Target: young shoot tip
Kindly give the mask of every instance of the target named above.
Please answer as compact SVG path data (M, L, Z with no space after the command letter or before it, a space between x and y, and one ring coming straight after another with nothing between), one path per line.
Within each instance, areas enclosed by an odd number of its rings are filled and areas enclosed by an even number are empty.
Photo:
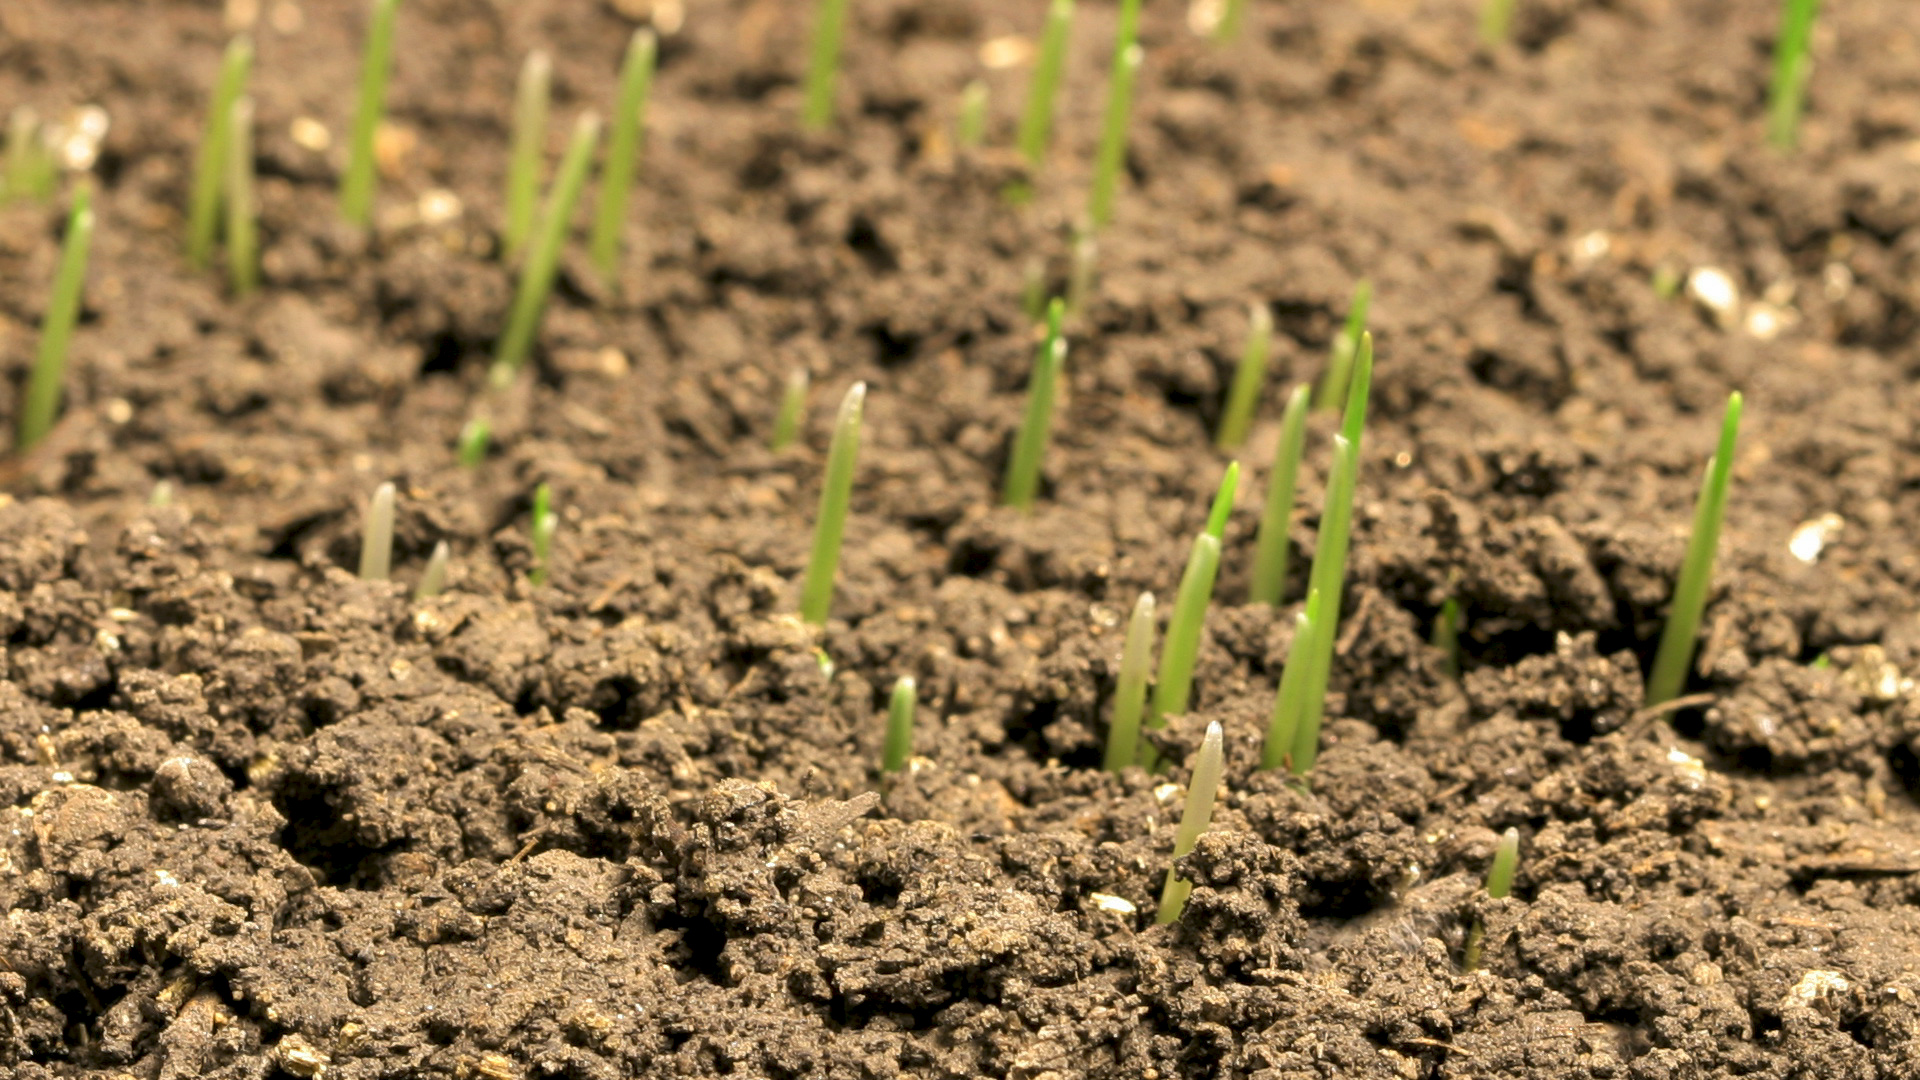
M73 331L78 318L95 220L91 186L83 183L75 188L60 259L42 323L37 355L21 405L16 434L16 449L24 453L40 443L51 430L60 405Z
M425 600L438 595L444 590L448 576L450 561L450 548L447 540L440 540L432 551L418 583L414 595L416 600Z
M902 676L897 681L891 693L888 724L880 771L884 774L898 773L906 768L911 756L913 730L917 703L917 684L912 676Z
M857 456L867 387L864 382L856 382L842 400L836 418L816 520L813 548L802 589L801 616L805 623L824 626L830 613Z
M552 560L552 543L559 523L558 516L551 510L551 490L548 482L542 482L535 488L530 515L530 534L533 562L529 575L529 582L536 587L544 586L549 578Z
M377 487L369 500L365 521L359 567L359 578L370 581L388 581L391 569L395 516L396 486L391 482L384 482Z
M1140 731L1155 633L1155 600L1152 592L1145 592L1138 598L1127 625L1115 689L1104 766L1110 772L1118 773L1139 761Z
M1673 595L1667 623L1663 629L1647 688L1647 705L1659 705L1680 695L1694 653L1698 630L1711 585L1713 566L1724 519L1744 397L1736 390L1728 398L1715 454L1707 464L1693 519L1692 531Z
M1210 824L1219 785L1224 769L1224 747L1223 732L1217 720L1209 723L1189 781L1186 801L1181 821L1177 831L1172 857L1174 862L1190 853ZM1164 925L1178 918L1191 891L1192 883L1179 875L1171 864L1167 872L1156 922Z

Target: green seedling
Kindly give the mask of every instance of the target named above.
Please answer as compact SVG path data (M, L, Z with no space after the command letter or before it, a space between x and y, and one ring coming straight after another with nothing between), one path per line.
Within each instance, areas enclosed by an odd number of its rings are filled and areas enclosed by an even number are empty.
M370 581L385 581L389 579L391 571L395 514L396 489L394 483L388 482L378 486L369 501L365 519L359 566L359 578Z
M482 416L475 416L464 425L458 438L457 449L457 461L463 468L476 469L484 462L490 440L490 422Z
M1820 0L1784 0L1780 29L1776 42L1773 73L1769 99L1768 130L1770 142L1779 149L1790 150L1797 145L1800 120L1804 109L1806 87L1812 64L1811 54L1812 30Z
M813 34L810 65L806 79L805 100L802 119L804 129L815 132L824 131L832 121L834 114L834 102L848 0L819 0Z
M897 773L905 769L910 758L917 701L916 681L908 675L897 680L891 695L888 721L881 765L882 775Z
M376 176L375 142L377 130L384 114L386 90L392 62L395 21L399 0L372 0L368 36L359 89L359 97L348 148L349 156L340 191L341 214L352 226L365 227L371 222Z
M1296 498L1298 471L1303 454L1311 392L1309 385L1302 382L1291 392L1284 412L1273 466L1269 477L1265 505L1257 534L1250 597L1252 603L1278 605L1283 597L1290 558L1290 525Z
M170 480L162 479L157 481L151 491L147 505L151 508L164 508L172 505L174 501L174 489Z
M1119 30L1111 72L1102 136L1097 153L1088 216L1094 229L1102 228L1110 222L1120 174L1126 154L1134 85L1144 55L1137 41L1141 0L1121 0Z
M1044 459L1049 445L1057 386L1067 353L1067 344L1062 334L1064 302L1057 298L1049 306L1046 333L1035 358L1029 385L1026 413L1015 440L1003 486L1002 502L1020 511L1031 511L1039 487Z
M196 269L203 269L209 264L219 225L219 211L224 185L230 184L232 154L229 146L236 104L243 95L253 57L253 47L249 37L243 34L233 38L226 49L210 103L207 122L197 157L189 207L186 253L189 264Z
M1344 329L1331 346L1329 364L1324 374L1318 397L1319 408L1329 411L1341 409L1345 403L1354 360L1362 334L1366 329L1372 291L1371 281L1363 279L1356 284Z
M1017 146L1032 172L1037 174L1043 166L1050 142L1057 94L1063 73L1074 8L1074 0L1052 0L1050 5L1024 113L1017 134Z
M4 153L4 164L0 166L0 200L43 198L41 177L45 176L49 182L54 173L51 156L42 138L37 112L28 106L16 106L9 114Z
M450 560L450 549L446 540L440 540L432 551L416 588L414 596L416 600L425 600L438 595L444 590L448 576Z
M1212 30L1212 36L1215 41L1223 43L1234 40L1239 36L1244 20L1247 0L1227 0Z
M589 245L590 259L608 283L616 282L623 233L627 218L632 184L641 153L643 132L657 56L657 39L651 30L643 27L632 35L621 69L616 104L610 127L607 160L602 173L599 200Z
M17 449L23 453L37 446L51 429L60 404L72 335L79 313L94 224L90 188L83 185L76 189L59 263L42 324L38 351L22 404L16 434Z
M1713 564L1727 504L1730 474L1743 404L1742 394L1735 392L1729 395L1716 453L1708 465L1696 507L1691 536L1648 682L1646 704L1661 705L1679 695L1694 653L1698 629L1711 583Z
M1459 632L1462 614L1462 609L1457 599L1447 598L1436 615L1431 633L1430 644L1441 653L1441 668L1449 677L1458 678L1460 674Z
M1261 769L1276 769L1286 765L1292 753L1297 726L1302 712L1302 699L1309 681L1310 655L1313 648L1314 617L1320 610L1320 598L1317 592L1310 591L1306 601L1295 617L1294 632L1270 717L1268 731L1262 750Z
M1823 651L1809 666L1815 670L1827 670L1831 668L1832 661L1830 653Z
M1155 602L1152 593L1143 593L1134 607L1125 636L1114 696L1113 708L1105 754L1104 768L1117 774L1138 762L1141 725L1155 633Z
M551 509L551 494L549 484L543 482L535 489L530 516L530 535L533 563L529 576L530 583L536 587L544 586L548 581L552 558L552 542L558 526L558 516Z
M234 295L239 298L250 296L257 288L259 273L257 206L255 197L253 117L254 111L251 99L244 96L235 102L229 122L228 144L229 154L226 188L226 232L229 279Z
M1480 14L1479 34L1482 45L1489 49L1495 49L1505 44L1510 39L1512 23L1517 5L1517 0L1483 0Z
M1509 828L1502 836L1498 844L1484 885L1489 898L1500 900L1509 896L1517 867L1519 836L1517 828ZM1463 955L1462 969L1470 973L1478 969L1483 953L1485 927L1482 919L1477 915L1469 932Z
M501 250L503 259L509 263L515 262L521 254L534 223L551 95L551 60L544 51L534 50L528 54L517 81L505 196L505 214Z
M786 380L770 443L771 450L778 452L793 444L797 438L803 421L810 380L808 372L803 368L793 371Z
M1231 452L1243 444L1250 429L1270 360L1273 323L1271 311L1266 304L1257 302L1250 307L1248 334L1226 398L1216 436L1216 444L1222 451Z
M984 143L988 123L989 87L984 81L977 79L969 82L963 89L960 98L955 130L956 145L964 149L976 149Z
M863 382L854 384L841 403L835 423L817 515L812 552L803 585L801 600L801 618L806 623L824 625L830 613L859 444L866 386Z
M1195 537L1177 592L1166 635L1146 726L1156 730L1164 727L1169 716L1186 713L1190 703L1193 673L1220 561L1222 539L1237 488L1239 463L1229 464L1212 503L1206 529ZM1152 771L1160 765L1158 752L1149 745L1141 747L1142 762Z
M1047 303L1046 260L1037 255L1029 258L1023 266L1022 277L1021 308L1029 322L1038 323L1044 317ZM1069 292L1068 302L1069 312L1073 311L1073 298Z
M598 117L590 111L579 118L542 213L522 267L506 330L498 342L489 380L495 389L505 389L526 362L557 272L558 261L576 204L581 196L601 126Z
M1224 763L1223 732L1216 720L1209 724L1188 784L1186 803L1176 835L1172 856L1174 862L1190 853L1210 824ZM1171 923L1180 916L1192 888L1192 882L1179 876L1171 864L1166 876L1156 920L1157 925Z
M1341 433L1334 438L1334 460L1327 486L1315 554L1309 576L1306 636L1295 641L1288 654L1277 709L1285 713L1270 725L1269 733L1292 732L1291 748L1270 747L1263 751L1263 761L1284 753L1294 776L1306 777L1316 760L1334 644L1337 637L1354 498L1373 366L1372 335L1362 333ZM1291 687L1287 684L1296 664L1306 664Z

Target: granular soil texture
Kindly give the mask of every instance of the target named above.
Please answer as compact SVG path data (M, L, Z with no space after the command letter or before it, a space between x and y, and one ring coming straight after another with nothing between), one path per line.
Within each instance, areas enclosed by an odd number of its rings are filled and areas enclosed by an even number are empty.
M40 452L8 463L0 519L0 1071L13 1078L1062 1077L1920 1078L1919 567L1911 526L1920 516L1920 4L1858 0L1823 9L1802 150L1779 154L1761 136L1774 0L1524 0L1511 47L1480 51L1469 0L1254 3L1241 41L1213 46L1172 0L1146 4L1143 69L1118 220L1098 238L1099 289L1077 319L1042 502L1030 517L992 506L1035 343L1021 300L1032 266L1060 288L1097 135L1116 8L1080 4L1055 153L1024 208L1003 198L1022 167L1003 150L957 151L949 134L961 86L987 79L994 148L1008 144L1042 5L1011 0L855 0L837 126L808 137L794 123L810 6L789 0L407 0L372 232L338 225L333 203L365 15L358 0L204 2L0 4L0 98L55 116L94 103L112 120L95 164L100 223L63 420ZM1316 376L1357 277L1373 279L1379 362L1324 752L1309 792L1253 767L1294 614L1242 602L1281 394L1263 405L1199 662L1194 708L1154 737L1173 763L1163 776L1098 770L1125 614L1143 589L1169 599L1224 459L1209 438L1251 301L1276 317L1276 387ZM494 251L512 81L526 49L555 56L555 144L579 109L605 106L626 37L651 18L664 46L619 286L567 261L529 377L501 400L493 454L474 472L452 460L512 287ZM243 303L179 258L181 216L204 99L228 33L253 22L266 286ZM1641 689L1722 401L1740 388L1749 405L1698 667L1678 708L1643 711ZM819 631L793 617L833 403L856 378L873 388L833 622ZM15 204L0 216L0 415L15 412L60 235L59 207ZM1210 720L1227 730L1227 783L1211 830L1182 865L1197 887L1176 924L1151 924L1191 755ZM400 486L395 584L355 578L363 502L384 479ZM884 785L875 774L887 689L910 673L922 696L912 769ZM1296 604L1314 539L1332 420L1317 414L1293 533ZM562 515L550 582L529 587L528 492L547 481ZM815 393L800 446L764 449L780 385L804 367ZM1500 831L1523 835L1514 896L1490 902L1478 885ZM1459 679L1425 638L1448 597L1466 609ZM450 590L416 603L410 587L437 541L454 550ZM1486 923L1484 967L1459 968L1473 920Z

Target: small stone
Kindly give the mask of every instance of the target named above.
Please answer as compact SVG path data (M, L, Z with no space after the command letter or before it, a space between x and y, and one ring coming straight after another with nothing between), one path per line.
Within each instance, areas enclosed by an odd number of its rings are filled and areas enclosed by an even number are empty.
M1740 303L1739 288L1725 271L1715 267L1704 267L1695 270L1687 277L1686 288L1688 296L1711 316L1718 325L1731 326L1736 319Z
M1129 915L1137 912L1136 906L1124 898L1109 894L1096 892L1088 894L1093 903L1100 910Z
M187 756L170 758L161 764L154 774L152 793L156 808L172 812L177 817L188 820L195 820L222 816L233 790L232 783L218 767L209 761Z
M310 117L302 116L294 119L290 124L289 136L296 145L313 152L324 152L331 144L331 135L329 129L319 121Z
M1017 35L1006 35L988 40L981 45L979 55L981 64L990 69L1004 69L1024 65L1032 60L1035 50L1033 43L1027 38Z
M323 1075L330 1059L297 1033L287 1035L277 1045L275 1054L282 1068L296 1076L303 1077L318 1077Z
M1797 560L1810 565L1817 561L1827 543L1844 529L1845 521L1840 515L1831 512L1801 523L1796 527L1789 541L1789 551Z

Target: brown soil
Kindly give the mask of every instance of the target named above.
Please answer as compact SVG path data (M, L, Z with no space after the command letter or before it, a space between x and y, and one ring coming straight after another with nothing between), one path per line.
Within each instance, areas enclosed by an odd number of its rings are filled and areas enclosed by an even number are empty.
M1761 145L1774 0L1524 0L1514 49L1481 55L1469 0L1255 3L1244 41L1218 49L1188 32L1182 3L1152 0L1127 190L1101 248L1100 296L1073 330L1069 388L1041 506L1030 519L991 507L1032 349L1019 294L1035 253L1059 283L1097 129L1114 7L1082 3L1055 160L1025 211L999 197L1019 169L1000 151L956 155L945 132L986 40L1036 30L1038 4L1003 0L856 0L840 128L808 139L793 124L809 6L793 0L703 0L666 40L621 290L568 263L530 380L477 474L451 459L511 287L492 250L512 78L527 48L556 54L556 117L605 103L638 0L407 0L378 228L370 239L337 225L332 202L363 20L361 0L261 0L257 35L266 290L242 304L178 258L179 217L205 94L229 29L211 3L8 0L0 6L0 102L107 109L98 238L64 419L44 451L10 465L0 521L0 1073L37 1078L830 1077L1920 1078L1920 701L1906 675L1920 665L1920 391L1920 4L1883 0L1826 5L1803 153ZM1198 672L1196 708L1161 740L1178 763L1213 719L1229 732L1228 792L1188 868L1199 884L1177 925L1151 925L1184 779L1097 769L1125 611L1143 588L1168 598L1223 461L1208 440L1250 299L1269 303L1279 324L1276 384L1315 375L1357 275L1373 277L1380 364L1325 751L1311 794L1252 768L1292 618L1240 603L1280 394L1263 409ZM1738 387L1750 402L1699 669L1683 709L1641 713L1640 689L1722 399ZM833 401L855 378L874 387L835 619L822 636L791 617ZM13 415L57 247L57 206L0 212L0 415ZM923 688L914 771L882 793L874 771L887 687L905 673ZM398 584L356 580L361 505L380 480L399 482ZM1728 321L1655 293L1653 275L1721 268L1745 300ZM563 511L552 583L528 588L527 496L544 479ZM816 391L803 447L764 449L779 383L804 365ZM1449 594L1467 606L1463 679L1448 679L1425 631ZM1328 421L1317 419L1296 533L1296 589L1313 542ZM1496 834L1524 835L1515 897L1490 903L1478 889ZM416 605L408 588L437 540L456 553L450 593ZM1003 147L1027 77L987 70ZM1797 528L1828 513L1845 521L1811 562L1789 552ZM1485 968L1459 971L1461 939L1476 915L1488 924ZM329 148L294 138L297 117L326 125Z

